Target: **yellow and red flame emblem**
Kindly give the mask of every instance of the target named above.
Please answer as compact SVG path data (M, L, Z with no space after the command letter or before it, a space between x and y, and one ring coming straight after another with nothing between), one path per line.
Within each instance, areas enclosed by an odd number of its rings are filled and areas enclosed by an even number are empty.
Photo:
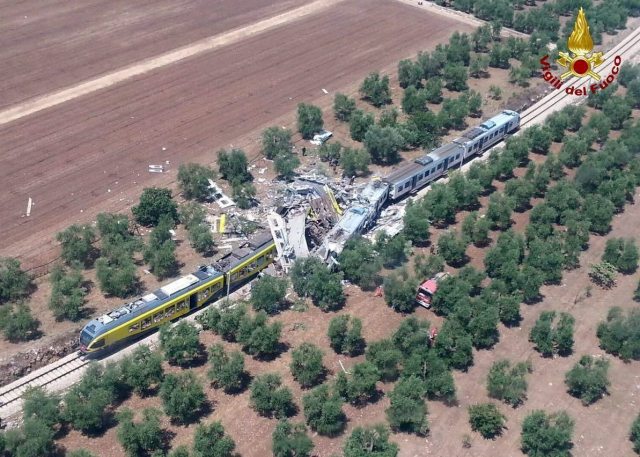
M599 82L600 76L592 70L604 62L602 52L592 53L593 47L593 42L590 34L589 27L583 8L581 7L578 13L573 30L566 45L571 53L559 52L560 58L556 60L558 64L564 67L568 70L559 77L563 80L572 75L580 78L589 76Z

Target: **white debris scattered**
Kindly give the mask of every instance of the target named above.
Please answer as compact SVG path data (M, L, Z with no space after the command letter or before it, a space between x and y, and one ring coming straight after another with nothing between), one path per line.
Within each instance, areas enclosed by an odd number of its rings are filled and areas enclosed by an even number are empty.
M167 148L166 147L162 147L162 151L166 151Z
M221 209L224 209L231 206L235 206L235 202L230 198L224 194L222 190L213 180L209 179L208 181L210 185L209 187L211 190L211 196L216 202Z
M325 93L323 94L328 94L328 91L327 90L323 88L322 91Z
M33 202L31 197L29 197L28 200L26 215L29 216L31 211L32 205Z

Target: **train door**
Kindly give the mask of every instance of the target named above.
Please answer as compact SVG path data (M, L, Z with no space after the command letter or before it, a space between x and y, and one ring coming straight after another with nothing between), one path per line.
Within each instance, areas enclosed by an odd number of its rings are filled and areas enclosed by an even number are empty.
M448 169L448 164L450 159L448 156L446 159L445 157L443 168L443 174L444 172L445 174Z
M414 175L412 179L412 182L411 189L415 189L417 184L417 175Z
M193 308L197 307L198 297L198 293L191 293L193 294L189 297L190 303L190 309L195 309Z

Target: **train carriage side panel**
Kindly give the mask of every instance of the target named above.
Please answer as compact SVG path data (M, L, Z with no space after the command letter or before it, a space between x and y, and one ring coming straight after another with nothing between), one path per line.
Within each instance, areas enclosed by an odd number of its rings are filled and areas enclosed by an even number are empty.
M272 239L271 241L261 246L246 259L241 260L237 265L232 266L225 275L226 281L228 281L231 289L248 278L258 273L267 267L276 257L276 246Z
M186 314L195 307L200 307L209 301L224 288L224 275L220 274L194 288L188 290L140 314L133 314L125 317L122 321L109 326L104 326L91 336L89 341L83 341L83 335L89 335L83 328L81 335L81 343L86 353L105 348L115 343L149 331Z

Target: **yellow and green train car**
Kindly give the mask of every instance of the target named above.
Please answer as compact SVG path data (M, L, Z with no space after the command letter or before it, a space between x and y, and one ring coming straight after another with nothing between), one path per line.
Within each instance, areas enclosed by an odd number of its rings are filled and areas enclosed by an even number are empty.
M235 288L268 266L276 257L276 247L270 234L255 238L244 246L228 254L213 265L200 266L195 272L178 279L121 307L90 321L82 330L80 336L81 351L87 353L99 351L116 343L150 331L170 321L174 320L211 301L225 292Z

